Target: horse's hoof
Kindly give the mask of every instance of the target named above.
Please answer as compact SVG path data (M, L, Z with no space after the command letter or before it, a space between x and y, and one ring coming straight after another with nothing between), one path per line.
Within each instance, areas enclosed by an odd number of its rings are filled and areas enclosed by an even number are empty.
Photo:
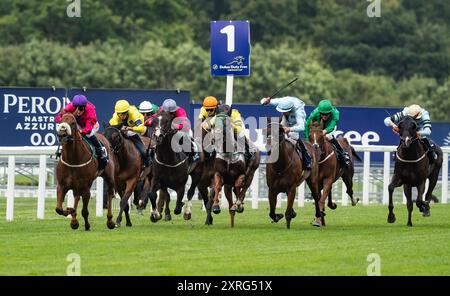
M174 214L177 215L179 215L182 211L182 207L184 206L184 202L181 202L179 205L177 204L174 210Z
M388 220L387 218L388 223L392 223L391 224L395 222L396 220L396 218L394 214L390 215L388 215Z
M57 214L62 215L63 215L63 210L58 208L55 209L55 210Z
M297 215L297 214L293 209L292 211L292 215L291 219L294 219Z
M121 223L120 222L116 222L115 224L115 228L120 228L121 227Z
M408 227L412 227L413 226L411 222L408 222L407 225Z
M356 206L359 201L359 197L358 199L357 197L355 203L352 199L352 206Z
M289 228L290 230L290 223L288 223L286 225L288 230Z
M212 211L214 214L218 214L222 211L221 210L219 205L213 205L212 210Z
M423 215L423 217L430 217L431 216L431 212L428 210L424 210Z
M236 212L240 213L244 212L244 208L242 204L241 206L237 206L236 208Z
M85 231L90 231L90 224L86 224L85 227Z
M170 214L166 214L168 215L165 215L164 221L171 221L172 219L171 215Z
M132 223L131 222L127 222L126 225L128 227L132 227Z
M77 222L73 224L71 223L70 225L73 230L75 230L79 228L79 223L77 220Z
M185 221L186 220L190 220L191 218L191 213L185 213L183 217Z
M315 220L311 223L312 226L317 227L321 227L322 226L321 223Z
M115 228L115 223L111 221L108 221L107 224L108 229L112 230L113 229Z
M331 210L335 210L337 208L337 204L333 202L334 203L328 204L328 206Z
M155 223L159 220L161 220L156 218L156 217L153 216L155 215L150 215L150 221L154 223Z

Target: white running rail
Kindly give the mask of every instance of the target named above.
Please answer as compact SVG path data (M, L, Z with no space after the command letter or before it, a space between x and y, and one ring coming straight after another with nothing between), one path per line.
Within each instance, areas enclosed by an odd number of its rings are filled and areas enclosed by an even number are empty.
M0 147L0 156L8 156L8 164L7 173L8 177L6 195L6 221L12 221L14 213L15 183L15 156L39 156L39 181L37 191L37 196L38 200L37 207L37 219L44 219L45 199L45 189L47 177L46 163L49 156L54 154L57 148L56 146L48 147ZM396 146L366 146L354 145L355 151L364 153L363 166L363 191L362 201L363 205L369 205L370 182L370 163L371 153L384 153L383 178L383 193L382 204L388 204L388 186L390 179L390 171L391 159L390 154L396 150ZM448 195L449 173L448 160L450 152L450 147L442 147L444 154L444 160L441 171L442 177L442 186L441 203L448 203ZM102 198L96 198L96 216L103 216L103 178L97 178L96 187L96 196ZM250 188L251 204L253 209L257 209L260 201L264 200L259 197L259 178L254 178L253 182ZM298 198L298 206L303 207L305 203L305 184L301 183L297 192ZM348 202L344 184L342 187L342 205L346 206ZM259 174L259 168L255 174Z

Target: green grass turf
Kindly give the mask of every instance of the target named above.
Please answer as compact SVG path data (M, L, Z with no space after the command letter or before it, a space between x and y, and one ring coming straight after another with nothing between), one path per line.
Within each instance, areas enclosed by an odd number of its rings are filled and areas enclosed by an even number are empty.
M171 222L158 221L155 225L149 221L148 209L143 217L132 212L133 227L107 230L105 217L95 218L95 200L91 200L91 232L84 231L84 222L79 212L80 229L74 231L69 227L70 220L54 213L55 199L46 199L46 220L37 220L36 215L36 199L16 198L14 212L14 222L5 222L5 198L0 198L0 275L65 275L69 263L66 259L69 253L78 253L81 258L81 275L365 275L368 265L367 256L372 252L381 255L381 275L450 275L450 205L432 204L432 216L424 219L414 207L412 228L406 227L407 207L401 203L396 205L397 222L393 225L386 223L387 207L379 205L348 207L339 206L335 211L327 210L327 226L321 229L312 227L313 207L310 203L304 208L295 208L298 215L292 222L291 230L287 230L284 219L276 224L269 221L267 203L261 203L259 210L253 210L248 203L243 214L236 214L236 225L234 229L230 229L228 210L214 216L214 226L204 226L205 215L198 200L194 204L192 221L184 221L181 216L175 216ZM277 212L284 212L285 202Z

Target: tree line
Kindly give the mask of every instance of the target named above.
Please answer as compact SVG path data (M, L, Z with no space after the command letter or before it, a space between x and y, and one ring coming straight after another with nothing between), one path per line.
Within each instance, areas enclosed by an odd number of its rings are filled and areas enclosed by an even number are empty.
M309 104L314 104L323 98L328 98L341 105L401 106L416 102L430 110L433 120L450 120L450 115L441 110L450 110L450 2L443 0L430 1L410 0L381 0L381 18L369 18L366 13L368 2L356 0L282 0L275 1L255 0L136 0L132 1L110 0L81 0L81 18L70 18L66 16L67 0L2 0L0 6L0 86L66 86L100 88L175 88L190 90L193 101L199 102L204 96L213 95L222 98L225 92L225 78L210 76L209 30L211 20L248 19L251 24L251 77L235 79L234 95L236 102L255 102L296 76L300 79L285 93L299 97Z

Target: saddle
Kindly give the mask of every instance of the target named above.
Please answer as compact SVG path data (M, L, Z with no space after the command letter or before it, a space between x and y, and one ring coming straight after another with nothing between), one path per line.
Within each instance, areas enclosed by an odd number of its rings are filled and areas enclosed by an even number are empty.
M100 140L98 141L100 144L102 151L102 155L98 155L98 154L95 148L92 144L87 138L87 137L83 135L82 137L83 141L87 144L91 152L95 158L100 159L103 155L103 157L107 157L108 155L107 151L104 145Z

